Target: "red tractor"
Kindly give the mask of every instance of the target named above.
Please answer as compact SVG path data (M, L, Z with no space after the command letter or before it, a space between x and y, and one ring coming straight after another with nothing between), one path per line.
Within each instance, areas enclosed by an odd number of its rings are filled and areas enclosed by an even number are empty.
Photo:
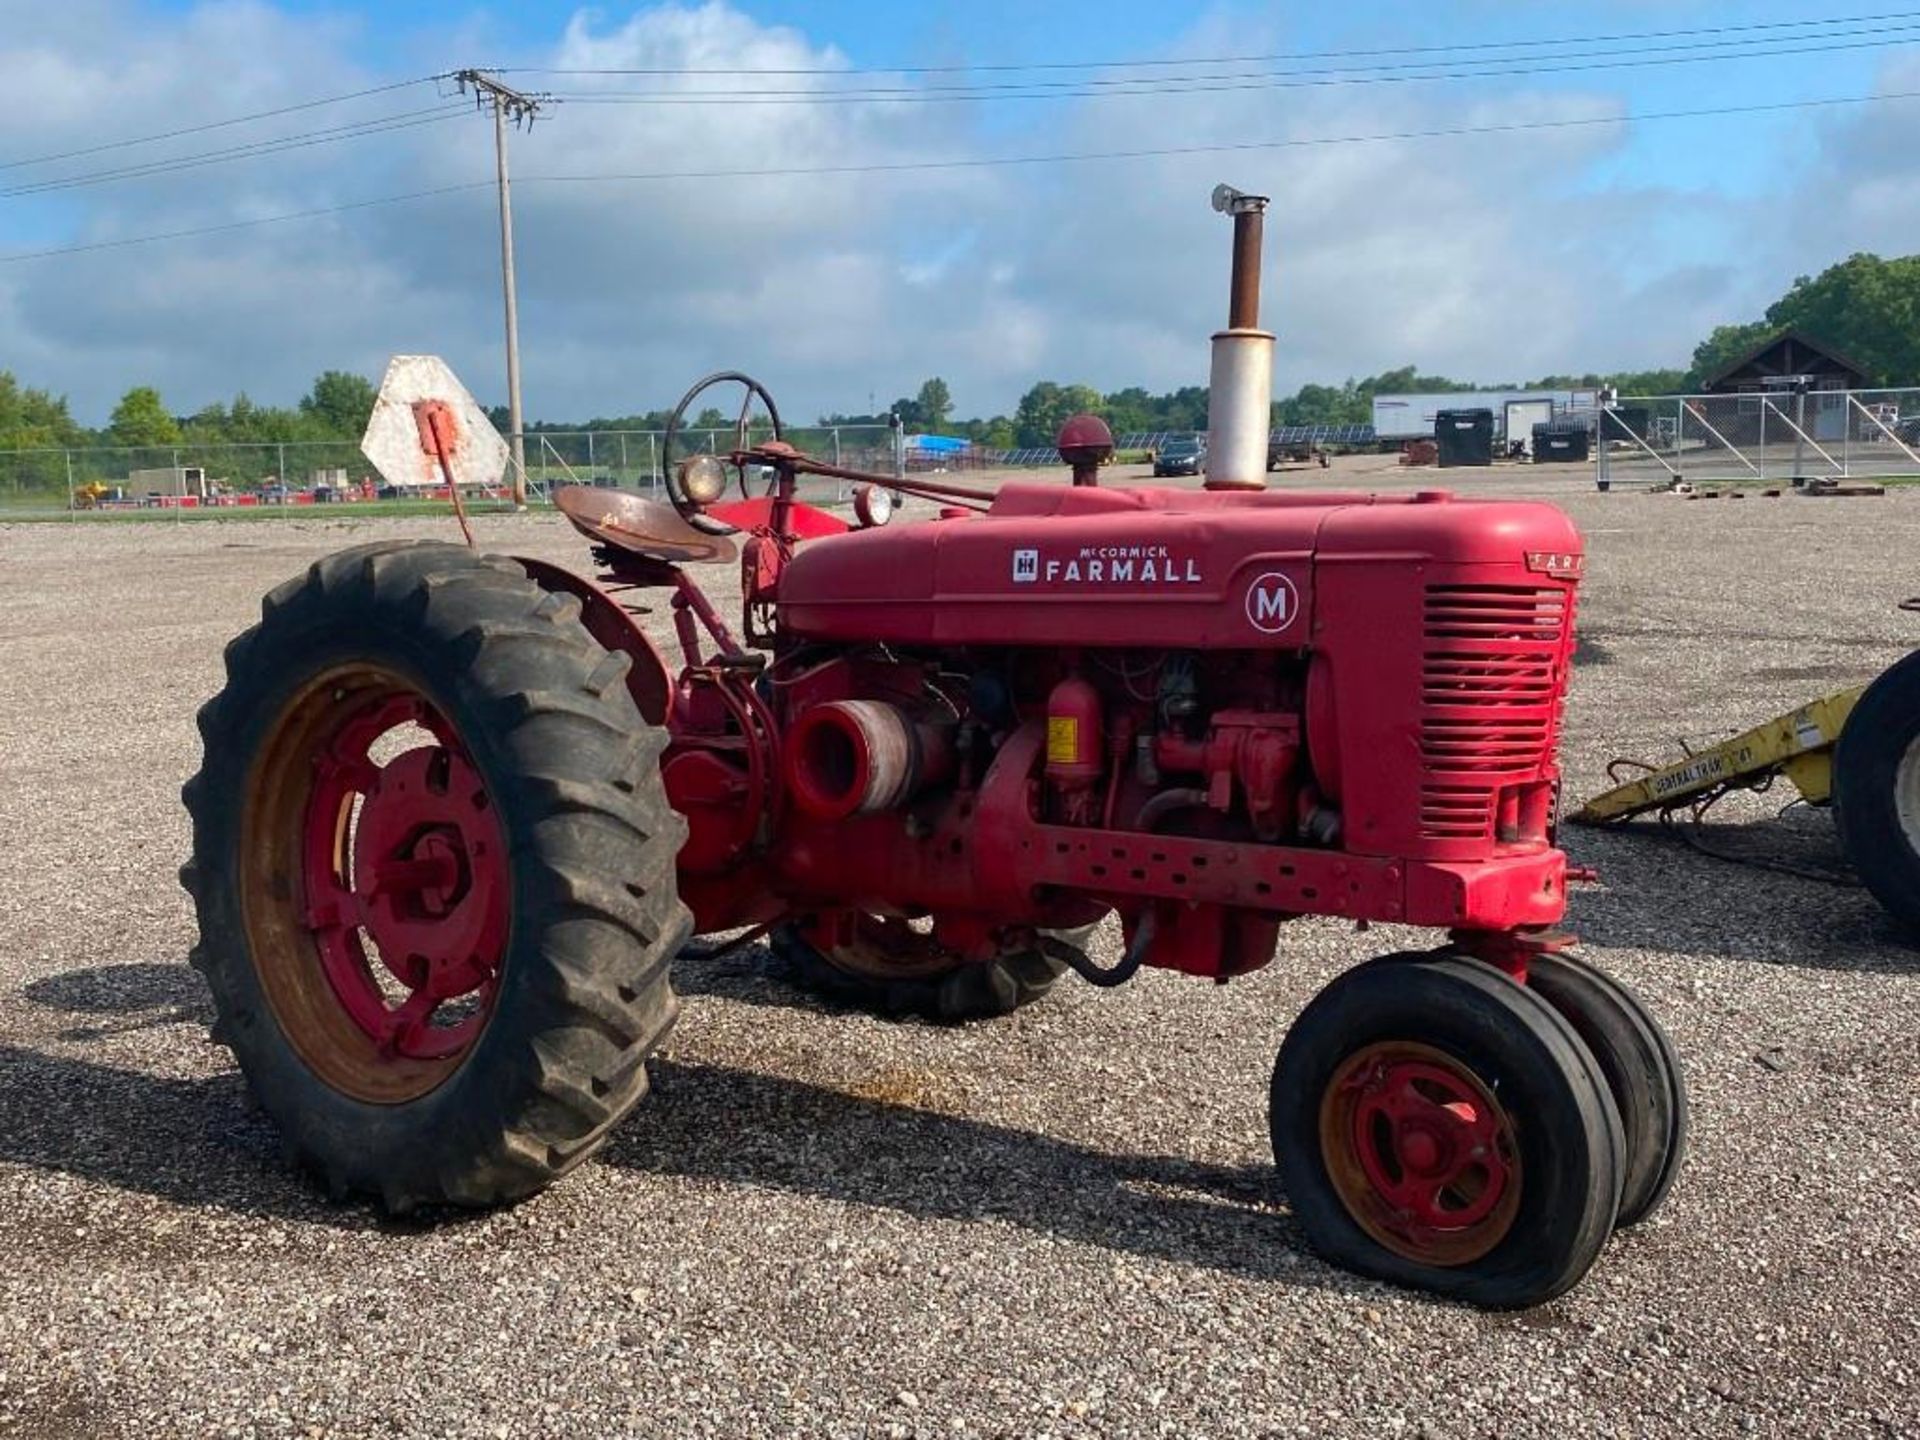
M1104 427L1083 417L1062 438L1078 484L1016 483L987 495L953 484L854 475L790 448L765 390L738 374L701 382L675 416L723 378L765 403L773 435L706 456L669 462L669 506L613 491L562 491L560 506L592 539L600 577L441 543L374 544L330 556L267 596L262 621L227 649L228 686L200 713L206 764L184 793L194 821L193 893L219 1030L296 1157L337 1194L373 1193L390 1208L501 1203L533 1193L589 1156L646 1092L646 1061L676 1016L669 971L689 934L769 934L803 981L856 1004L953 1020L1003 1013L1039 996L1068 969L1103 987L1155 966L1223 983L1269 963L1286 921L1313 914L1442 930L1442 948L1387 956L1342 974L1293 1021L1273 1072L1269 1121L1282 1184L1305 1237L1328 1258L1366 1274L1491 1306L1532 1305L1577 1283L1615 1227L1642 1220L1664 1196L1683 1150L1685 1093L1666 1037L1628 990L1565 953L1566 858L1555 846L1556 751L1583 550L1570 521L1546 504L1264 491L1265 426L1219 413L1253 391L1233 369L1259 347L1236 252L1235 323L1217 339L1208 489L1097 486ZM739 560L745 595L737 630L703 596L691 568ZM797 498L808 475L866 482L852 521ZM670 663L633 619L638 599L669 605L681 654ZM1111 965L1089 956L1084 932L1116 913L1125 941ZM889 491L937 501L938 517L887 526Z

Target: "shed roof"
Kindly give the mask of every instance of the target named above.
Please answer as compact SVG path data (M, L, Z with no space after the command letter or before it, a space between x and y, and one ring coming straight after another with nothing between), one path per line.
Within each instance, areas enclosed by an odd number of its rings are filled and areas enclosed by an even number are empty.
M1823 357L1835 368L1850 373L1857 382L1864 384L1869 374L1862 365L1830 344L1795 327L1788 327L1763 340L1700 381L1701 388L1711 391L1750 367L1759 367L1762 374L1781 373L1800 373L1800 366L1790 370L1769 370L1760 364L1770 351L1795 346Z

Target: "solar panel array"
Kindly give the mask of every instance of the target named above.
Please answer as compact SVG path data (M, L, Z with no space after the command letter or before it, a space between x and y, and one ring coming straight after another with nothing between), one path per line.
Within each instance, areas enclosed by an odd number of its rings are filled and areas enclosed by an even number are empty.
M1370 445L1376 442L1377 434L1372 424L1315 424L1277 427L1272 431L1272 442L1277 445Z

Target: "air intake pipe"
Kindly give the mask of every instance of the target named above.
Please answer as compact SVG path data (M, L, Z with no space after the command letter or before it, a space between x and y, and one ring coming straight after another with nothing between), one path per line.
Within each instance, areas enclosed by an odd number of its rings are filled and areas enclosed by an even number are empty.
M1214 210L1233 216L1234 236L1228 328L1213 335L1209 400L1209 418L1204 487L1209 490L1258 490L1266 487L1270 437L1274 335L1259 328L1261 255L1266 197L1245 194L1223 183L1215 188L1212 199Z
M881 701L847 700L820 704L805 710L788 733L784 749L786 779L791 799L802 812L818 820L833 821L895 809L929 786L952 777L956 763L949 730L918 722L898 706Z

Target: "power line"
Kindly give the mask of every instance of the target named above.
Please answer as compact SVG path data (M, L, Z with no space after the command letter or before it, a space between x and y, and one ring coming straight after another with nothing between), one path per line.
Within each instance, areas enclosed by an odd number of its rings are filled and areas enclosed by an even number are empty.
M530 176L527 183L584 183L803 177L1026 166L1077 162L1179 157L1204 154L1272 151L1346 145L1465 137L1765 113L1920 99L1920 91L1642 113L1638 115L1596 116L1352 135L1295 137L1287 139L1109 151L970 158L935 161L872 162L864 164L753 169L689 170L619 174Z
M1443 45L1289 52L1251 55L1102 61L1064 61L870 67L649 67L601 68L514 67L492 73L536 73L566 75L706 75L833 76L1187 68L1233 64L1254 64L1304 60L1471 53L1572 45L1593 45L1690 37L1777 33L1791 30L1836 32L1833 27L1920 19L1920 11L1908 10L1802 20L1498 41L1465 42ZM57 152L0 162L0 171L50 163L219 130L371 97L450 78L447 74L431 74L214 121Z
M1454 59L1290 69L1215 72L1206 74L1077 78L1071 80L949 84L822 90L818 88L754 91L753 95L917 95L941 91L989 92L1028 89L1052 89L1162 85L1240 79L1391 74L1465 65L1480 67L1525 63L1528 67L1554 61L1599 61L1617 58L1635 59L1683 52L1712 60L1805 53L1786 46L1872 35L1887 46L1903 43L1898 37L1920 29L1920 22L1899 25L1878 25L1868 29L1834 29L1817 36L1777 37L1653 46L1639 45L1620 49L1482 59ZM587 94L706 95L739 98L738 88L704 90L591 91ZM1512 70L1492 70L1483 73L1508 74ZM1914 12L1914 22L1920 21L1920 12Z
M436 74L382 85L340 95L326 97L241 116L39 156L0 162L0 171L76 158L221 129L388 93L444 78Z
M494 181L490 179L449 185L335 205L166 232L90 242L35 251L0 255L0 265L38 259L123 248L180 239L200 237L269 225L322 217L493 187Z
M1420 83L1654 68L1886 48L1915 42L1920 24L1891 37L1882 32L1872 39L1739 52L1567 59L1570 63L1507 65L1469 70L1398 73L1402 67L1358 67L1366 73L1326 72L1240 72L1216 75L1079 81L1044 81L968 86L935 86L742 93L735 91L588 91L557 96L567 103L674 106L807 105L869 103L917 103L1125 97Z
M1445 45L1309 51L1230 56L1091 61L1067 61L856 67L615 67L599 68L511 67L499 73L574 75L615 75L834 76L1075 71L1265 63L1286 61L1473 52L1569 45L1590 45L1711 35L1725 35L1908 20L1920 17L1920 11L1905 10L1813 19L1628 32L1591 36L1540 37L1526 40L1463 42Z
M417 127L468 113L465 104L456 103L381 117L302 134L265 140L208 152L0 188L0 198L13 198L109 183L120 180L148 178L235 160L274 154Z
M1455 138L1787 112L1919 100L1920 90L1878 94L1626 114L1350 135L1294 137L1287 139L1124 150L817 166L692 170L523 177L522 184L605 183L803 177L992 168L1288 150L1344 145ZM189 238L320 217L493 187L495 180L481 180L336 205L181 230L0 255L0 265Z

